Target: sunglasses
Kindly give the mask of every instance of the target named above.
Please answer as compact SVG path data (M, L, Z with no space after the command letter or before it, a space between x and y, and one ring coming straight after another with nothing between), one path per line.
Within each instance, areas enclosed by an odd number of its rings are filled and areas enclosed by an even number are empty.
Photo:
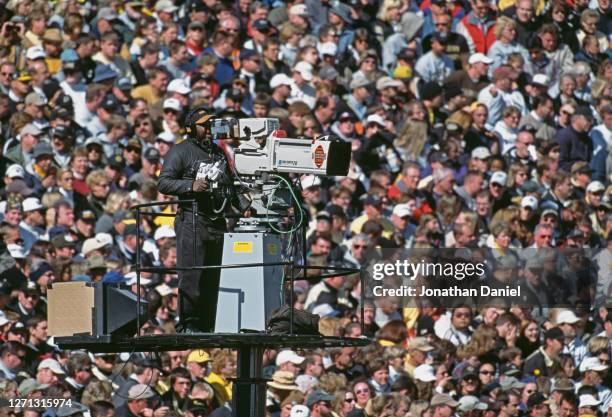
M355 401L355 399L353 398L345 398L345 400L344 401L348 403L351 403Z
M136 148L128 147L126 149L127 152L136 153L140 153L140 149Z
M150 122L142 122L144 123L137 124L136 123L135 128L138 128L142 126L149 126L151 125Z
M362 394L369 394L370 392L370 390L366 388L367 389L356 390L355 392L357 395Z
M485 375L491 375L495 372L491 371L480 371L480 374Z
M353 248L356 249L363 249L367 248L367 245L353 245Z

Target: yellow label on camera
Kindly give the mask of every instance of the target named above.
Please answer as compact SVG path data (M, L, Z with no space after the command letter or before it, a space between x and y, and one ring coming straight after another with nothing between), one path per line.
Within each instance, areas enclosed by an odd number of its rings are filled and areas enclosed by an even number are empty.
M233 252L236 253L252 253L253 251L253 242L249 241L250 242L242 242L238 241L233 243Z
M267 246L268 253L273 256L277 254L278 248L277 244L273 243L269 243Z

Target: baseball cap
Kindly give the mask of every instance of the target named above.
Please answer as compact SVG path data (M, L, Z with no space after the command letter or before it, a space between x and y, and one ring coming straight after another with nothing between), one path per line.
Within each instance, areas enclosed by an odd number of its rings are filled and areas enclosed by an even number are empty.
M176 237L176 233L173 227L172 227L168 225L163 225L158 228L157 229L154 234L154 240L158 240L164 238L174 238Z
M36 92L31 92L26 96L25 100L25 104L28 105L43 106L47 104L47 100L45 96Z
M54 374L59 375L64 375L65 373L60 364L57 360L49 358L42 361L41 361L37 368L37 370L46 369L50 369Z
M310 417L310 410L306 406L301 404L297 404L292 407L290 413L290 417Z
M269 31L270 29L270 24L268 20L264 19L258 19L253 22L252 27L258 31L264 33Z
M39 142L34 148L33 153L33 157L36 159L43 156L53 156L53 150L50 144L46 142Z
M279 366L284 363L290 362L294 364L299 365L305 360L305 358L296 354L293 350L284 350L279 352L276 358L276 366Z
M550 84L550 79L547 75L543 74L537 74L532 77L531 84L545 88L548 88L549 82Z
M363 76L355 76L351 81L348 87L352 90L358 88L364 87L368 87L371 83L368 79Z
M137 399L139 400L152 398L156 395L152 388L148 385L144 384L136 384L129 389L128 394L128 400L133 400Z
M331 395L324 391L320 390L316 390L308 396L306 403L307 406L310 407L322 401L327 401L331 402L331 401L335 400L335 396Z
M98 20L104 20L111 21L115 20L119 17L118 16L114 9L110 7L103 7L98 11L97 16Z
M23 200L22 204L22 208L23 212L29 212L44 209L44 207L41 203L39 199L35 197L30 197Z
M370 115L366 118L366 125L373 124L377 124L382 127L385 127L385 121L383 117L375 113Z
M480 146L472 150L471 154L471 158L474 159L478 159L483 160L487 159L491 157L491 152L486 147Z
M309 13L307 5L302 3L303 4L296 4L292 6L289 10L289 14L298 15L298 16L307 17L309 16Z
M392 214L393 214L401 218L406 217L412 216L413 212L412 208L406 204L397 204L394 208Z
M37 46L33 46L27 49L26 54L26 59L31 60L43 59L46 58L46 54L42 46L38 45Z
M125 284L129 286L137 284L137 276L136 272L130 272L125 275ZM146 286L152 283L151 279L146 278L141 276L140 279L140 285L142 286Z
M17 164L13 164L8 167L6 171L5 176L6 176L12 179L16 178L20 178L23 179L25 175L25 170L21 165Z
M494 61L482 53L476 53L471 55L468 61L469 64L472 65L479 63L491 64Z
M434 369L431 365L427 364L423 364L413 369L413 375L414 379L425 382L431 382L436 380Z
M9 244L8 243L7 248L11 257L15 259L24 259L25 257L25 250L23 246L16 244Z
M20 134L21 136L26 135L40 136L44 132L37 127L33 124L32 123L28 123L20 130Z
M291 86L292 84L292 79L287 76L287 75L283 73L280 73L273 76L270 81L270 87L273 89L283 85Z
M567 378L557 378L553 384L551 391L574 391L575 387L574 383L571 379Z
M150 147L145 150L143 157L148 161L155 162L156 162L160 160L160 155L159 151L155 148L154 147Z
M312 74L313 69L312 65L309 63L304 61L300 61L294 66L293 71L296 72L300 73L300 74L305 81L311 81L313 78L313 72Z
M584 358L579 368L580 372L595 371L599 372L608 369L608 365L603 363L596 357Z
M386 88L397 88L402 86L404 84L400 81L394 79L387 76L383 76L376 82L376 86L377 90L382 90Z
M574 313L573 311L569 310L563 310L557 315L556 322L557 325L566 324L575 324L579 322L580 320Z
M168 0L159 0L155 5L155 11L157 12L161 12L172 13L178 10L178 7L174 5L172 1Z
M170 92L174 92L178 93L182 95L186 95L191 93L191 89L183 79L174 79L168 84L167 91Z
M302 177L300 181L302 189L307 189L312 187L316 187L321 185L321 181L320 178L314 175L307 175L303 177Z
M429 344L425 338L421 337L417 337L410 340L407 346L408 350L418 350L424 352L429 352L435 349L434 348L434 347Z
M605 190L605 186L599 181L593 181L587 186L586 191L590 193L595 193L600 192Z
M111 235L107 233L97 233L94 237L86 239L83 244L81 252L86 255L95 250L101 249L102 248L113 243L113 239Z
M522 198L521 203L521 207L524 208L530 208L535 211L538 207L538 200L536 197L532 196L526 196Z
M171 133L167 131L162 131L161 133L157 135L156 140L157 141L162 141L166 143L174 144L176 141L176 137Z
M430 404L432 407L440 405L446 405L452 408L458 407L459 403L459 402L455 401L450 395L446 394L434 394L430 402Z
M197 350L194 350L187 356L186 363L192 362L201 363L209 362L210 360L210 356L206 351L199 349L195 349Z
M596 407L600 405L601 401L590 394L584 394L579 396L579 408L588 407Z
M317 49L320 55L322 56L327 55L334 56L338 53L338 48L336 44L332 42L325 42L318 45Z
M498 184L504 186L506 186L507 178L507 174L501 171L496 171L492 175L490 180L491 184Z
M477 396L467 395L459 399L458 411L463 412L469 412L475 410L488 410L488 404L480 401Z

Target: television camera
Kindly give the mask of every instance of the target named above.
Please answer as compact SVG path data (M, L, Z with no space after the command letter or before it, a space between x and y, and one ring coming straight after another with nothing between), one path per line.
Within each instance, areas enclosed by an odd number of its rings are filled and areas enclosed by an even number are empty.
M280 130L278 119L270 118L217 118L209 121L213 140L236 140L241 143L234 150L234 162L232 167L236 179L232 193L236 193L241 201L241 209L249 207L252 217L240 219L239 227L260 228L275 222L286 216L293 203L300 205L290 181L289 174L304 174L334 176L342 176L348 173L351 154L351 144L331 135L322 136L315 139L299 138L288 138L285 131ZM224 177L225 166L221 163L201 167L196 178L207 178L212 185L227 183L228 179ZM266 223L261 219L265 217Z

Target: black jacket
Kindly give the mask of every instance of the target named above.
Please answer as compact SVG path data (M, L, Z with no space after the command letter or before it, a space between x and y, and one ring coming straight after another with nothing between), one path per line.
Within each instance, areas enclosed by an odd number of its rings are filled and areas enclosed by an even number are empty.
M227 161L226 155L217 145L213 144L207 146L198 144L192 138L172 147L165 159L158 181L158 189L163 194L176 196L182 199L196 199L199 213L209 223L220 229L225 230L225 219L222 213L216 213L222 206L226 195L231 195L233 199L236 195L231 186L231 181L227 181L219 188L199 193L192 193L192 186L201 164L210 164L222 160ZM181 204L181 210L188 212L192 211L191 203ZM232 179L232 174L226 168L226 175L228 179Z

